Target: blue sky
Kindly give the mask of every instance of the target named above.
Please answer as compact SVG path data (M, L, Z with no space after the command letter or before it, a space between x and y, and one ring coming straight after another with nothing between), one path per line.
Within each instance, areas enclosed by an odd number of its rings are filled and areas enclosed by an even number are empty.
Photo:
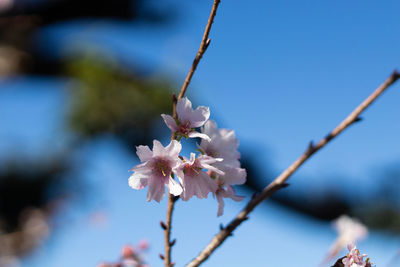
M399 1L241 1L222 1L211 35L212 41L187 93L200 105L210 106L212 115L220 126L234 129L242 145L253 147L260 167L264 162L273 163L276 173L285 168L303 152L310 140L318 140L333 128L383 81L396 68L400 68ZM70 266L92 266L103 260L112 260L118 256L121 245L136 242L143 238L149 239L152 247L149 256L151 266L162 266L156 255L162 251L162 234L157 222L165 217L165 203L145 203L145 191L132 191L122 177L129 177L127 170L137 162L121 144L109 138L87 145L79 154L85 164L82 174L93 187L91 194L99 195L86 205L71 203L65 216L57 219L59 230L38 252L26 261L25 266L57 267ZM183 80L197 50L210 9L210 1L172 1L165 1L164 5L178 10L176 21L160 28L151 28L147 25L110 21L98 22L83 20L49 26L36 37L36 45L47 56L63 56L83 46L94 46L107 51L129 67L139 62L155 74L169 76L179 85ZM351 183L372 184L380 179L371 175L371 170L400 162L399 115L400 84L396 84L363 115L363 122L352 127L315 156L291 180L292 186L306 187L318 183L333 183L322 178L344 175ZM316 266L336 236L329 225L318 223L280 209L268 203L262 212L255 212L251 217L204 266L292 266L300 261L300 266ZM5 127L0 128L0 149L16 151L23 154L46 148L49 144L63 146L68 141L68 137L59 138L65 113L66 80L50 80L46 77L29 77L1 82L0 101L0 117ZM216 202L211 198L206 201L178 202L173 235L179 238L173 254L179 266L189 261L217 230L219 224L227 222L244 204L228 202L223 218L216 218ZM374 233L360 246L382 267L399 246L399 240ZM93 225L88 218L95 211L107 212L106 225ZM34 89L40 86L44 91Z

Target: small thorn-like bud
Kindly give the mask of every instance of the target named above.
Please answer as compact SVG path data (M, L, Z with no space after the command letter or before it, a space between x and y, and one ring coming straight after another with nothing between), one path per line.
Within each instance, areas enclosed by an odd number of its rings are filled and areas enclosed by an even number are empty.
M167 230L167 227L163 221L160 221L160 225L163 230Z
M177 98L174 92L172 95L172 101L173 103L177 103Z
M219 227L221 231L224 230L224 227L222 223L219 225Z
M353 122L358 122L364 119L361 117L356 117Z
M209 45L211 41L211 40L212 39L208 38L205 44L206 49Z
M169 266L173 267L175 264L175 262L173 262L169 264L171 265Z
M311 140L308 145L307 150L308 153L312 152L314 149L315 148L314 145L313 141Z
M171 247L175 245L176 241L176 239L173 239L170 243L170 245Z
M165 258L163 254L159 254L160 259L162 260L166 259Z
M291 184L287 183L285 183L281 185L281 188L285 188L289 186Z
M258 192L254 192L252 195L251 199L253 199L257 197L259 193Z
M228 236L233 236L233 233L231 231Z

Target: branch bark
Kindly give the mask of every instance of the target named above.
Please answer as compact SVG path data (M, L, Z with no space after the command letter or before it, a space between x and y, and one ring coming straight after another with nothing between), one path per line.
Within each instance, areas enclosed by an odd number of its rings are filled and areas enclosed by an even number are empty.
M258 205L277 191L287 185L286 182L296 170L315 153L321 149L330 141L336 137L347 128L355 122L359 121L360 119L359 115L368 107L388 88L400 78L400 72L394 71L384 82L351 113L333 130L324 138L319 141L316 145L310 143L307 150L285 170L260 193L252 198L241 212L225 227L221 229L219 233L215 235L209 244L201 251L199 255L190 262L186 267L194 267L198 266L206 260L232 233L242 222L248 219L248 214Z
M182 86L179 94L177 98L173 94L173 118L177 119L176 105L179 100L184 96L188 86L197 67L200 61L207 49L210 43L209 35L220 1L221 0L214 0L212 8L201 42L200 46ZM163 227L164 229L165 253L164 258L164 267L170 267L174 265L171 261L171 250L176 241L170 241L172 222L172 215L175 203L178 198L174 197L173 195L169 194L165 227ZM173 133L170 140L176 139L175 133Z

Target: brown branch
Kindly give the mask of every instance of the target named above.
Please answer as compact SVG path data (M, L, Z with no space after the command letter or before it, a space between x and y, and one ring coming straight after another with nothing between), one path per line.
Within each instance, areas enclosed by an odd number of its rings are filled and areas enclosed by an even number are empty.
M191 67L189 71L181 88L180 92L178 96L178 101L183 97L190 82L200 60L207 49L209 45L211 40L208 38L213 22L215 16L220 2L220 0L214 0L213 6L209 17L207 25L205 29L199 49L194 59Z
M190 69L186 77L179 93L178 98L174 95L172 99L173 103L173 117L177 120L177 116L176 107L177 103L184 95L195 71L203 55L207 49L210 43L210 39L208 38L220 1L221 0L214 0L212 8L202 39L199 49L197 53ZM165 254L163 257L165 267L170 267L174 265L171 261L171 249L174 244L176 240L171 241L170 238L171 234L172 220L172 215L175 203L178 198L169 193L166 220L166 224L163 224L165 244ZM176 139L175 133L172 133L171 140Z
M164 262L164 265L170 267L171 265L171 249L175 242L171 242L170 236L171 232L172 224L172 216L174 205L174 204L178 198L171 194L168 194L169 198L168 197L168 202L166 220L164 231L165 250L165 254L163 258Z
M209 244L201 251L199 255L188 264L187 267L194 267L198 266L206 260L213 252L217 248L223 243L242 222L248 219L248 215L258 204L286 185L286 182L297 169L315 153L325 146L330 141L355 122L359 120L359 115L379 97L386 89L400 78L400 73L395 71L394 71L392 75L389 77L345 119L331 132L324 138L319 141L316 145L310 144L305 152L285 170L259 194L254 196L247 204L243 210L224 228L221 229L219 233L215 235Z

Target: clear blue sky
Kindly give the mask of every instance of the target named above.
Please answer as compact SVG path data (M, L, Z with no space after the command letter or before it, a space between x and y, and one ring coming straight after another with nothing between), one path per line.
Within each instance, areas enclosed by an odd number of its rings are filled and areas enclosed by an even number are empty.
M268 161L278 171L286 167L303 151L310 140L321 138L338 123L396 68L400 68L399 1L250 1L226 0L221 3L211 35L212 42L196 73L188 92L199 104L211 107L212 116L220 121L220 126L234 129L242 144L255 147L259 164ZM152 266L162 266L156 255L162 251L162 234L157 222L165 217L165 203L145 203L145 192L132 191L122 177L129 177L128 169L138 162L119 144L112 140L103 140L83 148L79 155L88 166L81 173L100 197L81 207L80 203L72 203L63 217L57 218L58 231L38 253L27 260L24 266L35 267L93 266L102 260L116 259L122 244L138 242L142 237L149 239L152 247L148 258ZM108 50L128 66L141 62L157 74L170 76L180 85L198 47L209 12L211 1L165 1L164 6L178 10L176 22L158 29L143 25L105 21L101 22L83 21L55 25L43 30L36 40L45 53L53 52L53 56L61 56L86 44ZM263 212L255 212L251 217L204 266L316 266L336 236L329 225L316 223L278 209L269 203ZM310 182L319 183L321 177L343 174L354 179L351 183L371 183L380 177L370 177L371 170L400 161L399 116L400 85L396 84L365 113L363 122L351 128L310 161L291 181L292 186L309 186ZM40 77L3 82L0 94L0 117L5 127L0 128L0 150L13 149L27 153L20 144L25 142L32 151L50 143L62 146L66 142L52 139L62 126L65 91L54 92L53 87L64 88L65 82ZM228 201L225 214L222 218L216 218L216 203L212 198L206 201L178 202L173 235L179 239L173 254L179 266L189 261L207 242L218 229L219 222L226 223L243 205ZM399 242L375 233L361 245L363 252L370 254L378 266L383 266L399 246ZM92 225L87 214L95 211L105 211L108 215L106 225ZM50 89L40 94L33 88L25 88L33 85ZM50 112L56 107L61 107L59 115ZM34 127L39 119L41 127Z

